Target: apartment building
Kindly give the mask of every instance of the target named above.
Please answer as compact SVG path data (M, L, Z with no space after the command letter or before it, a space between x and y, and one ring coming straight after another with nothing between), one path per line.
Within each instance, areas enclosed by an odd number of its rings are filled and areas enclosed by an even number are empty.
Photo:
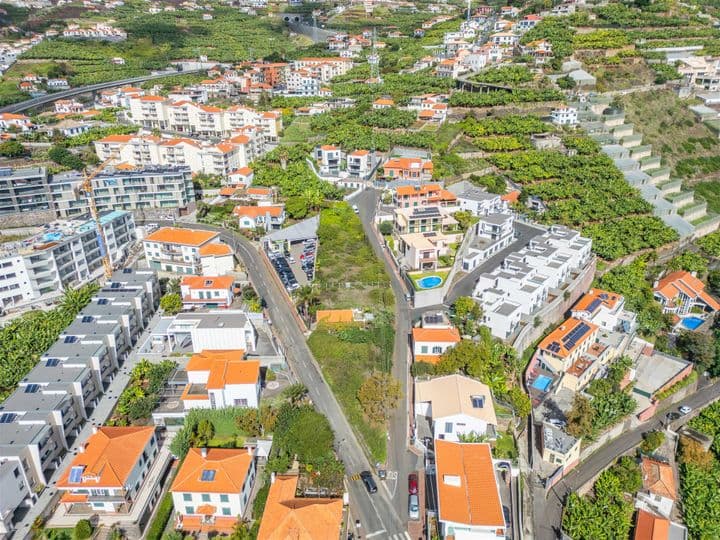
M467 244L467 248L462 260L462 269L467 272L472 270L495 254L509 246L515 240L514 225L514 215L510 213L492 213L485 215L481 215L480 220L469 230L470 239Z
M143 245L146 259L150 268L183 274L190 274L197 275L201 273L200 249L206 245L216 243L219 237L219 233L201 230L173 228L169 227L164 227L143 238Z
M224 275L222 276L187 276L183 277L180 283L180 287L183 304L183 308L190 309L197 307L227 308L231 306L234 297L233 288L234 276Z
M257 352L258 334L253 323L245 312L238 310L221 310L223 311L179 313L167 330L167 334L171 336L175 343L182 343L189 337L192 344L193 352L197 353L207 350L241 350L251 353Z
M209 530L230 533L246 510L256 475L256 462L251 449L191 448L179 469L170 489L176 513L175 529L188 531Z
M44 232L25 240L7 243L0 246L0 302L4 306L13 306L37 299L45 294L81 285L99 276L102 271L101 249L98 241L95 222L91 220L53 222ZM112 263L117 264L124 259L135 239L135 227L132 214L121 210L104 213L100 218L106 240L106 248Z
M0 167L0 215L7 214L52 210L52 205L50 199L47 170L43 167L14 168L8 167Z
M335 77L346 74L353 66L353 61L349 58L313 58L307 57L298 59L293 62L293 69L298 70L305 70L311 73L313 77L324 83L328 82Z
M625 300L623 295L596 288L592 288L573 305L571 312L572 317L589 321L601 328L628 333L632 333L636 327L636 314L625 309Z
M92 179L97 206L101 212L113 209L122 210L155 209L179 209L183 212L195 207L195 195L190 167L182 165L142 165L137 167L121 165L114 167L108 167ZM49 187L55 212L60 218L70 218L89 212L87 197L78 190L84 179L80 173L73 171L54 175L51 180Z
M129 99L129 111L132 122L145 128L166 130L209 137L229 137L237 134L240 130L249 126L256 126L266 141L271 142L277 141L282 130L282 115L280 111L258 111L239 105L226 109L198 104L190 101L175 102L161 96L137 96Z
M470 212L475 216L486 216L490 214L495 214L506 210L507 206L499 194L490 193L484 189L471 185L466 182L462 182L459 186L453 186L452 192L454 193L457 199L457 203L461 210Z
M434 270L439 267L448 266L447 262L443 264L443 258L451 254L453 245L462 240L462 234L447 234L437 231L412 233L397 236L397 250L401 263L411 270Z
M421 207L397 208L393 210L394 224L394 228L397 234L401 235L412 233L420 233L436 231L447 231L452 229L457 226L457 222L449 209L437 206L419 206Z
M40 485L47 485L50 477L59 464L65 449L65 441L56 426L46 424L44 420L40 421L24 423L17 422L14 413L2 413L0 417L0 461L16 461L20 463L24 474L28 480L30 489L34 490Z
M23 114L7 113L0 113L0 132L11 131L28 132L34 129L35 127L30 118Z
M351 177L356 177L366 179L370 176L375 166L375 157L374 153L367 150L356 150L349 153L346 158L346 170Z
M686 58L681 58L677 67L678 72L684 76L685 80L690 86L697 87L713 92L720 90L720 58L716 57L699 57L691 56Z
M238 134L217 143L188 138L163 138L151 135L111 135L94 142L99 159L117 158L121 163L134 167L189 167L192 173L198 173L225 176L238 169L245 167L252 161L266 153L265 139L259 130L249 130L244 134Z
M254 408L259 407L261 387L260 368L260 361L245 360L245 350L204 350L199 353L193 354L186 367L188 382L181 397L185 410L196 408L249 407Z
M115 427L103 426L96 429L88 439L57 482L56 486L63 494L60 500L70 513L74 504L90 505L93 512L116 513L129 511L159 451L154 427Z
M314 157L318 164L320 173L323 175L338 176L340 172L344 155L342 151L339 147L332 145L323 145L315 148Z
M462 375L454 374L426 380L416 380L415 385L415 415L426 417L431 422L434 438L443 440L458 441L460 436L465 435L485 436L494 440L497 422L491 393L489 387L481 382Z
M484 443L461 443L442 440L435 440L435 454L437 485L438 518L442 537L450 537L483 540L488 540L506 537L506 525L503 514L503 502L501 498L492 457L490 444Z
M0 502L0 537L4 538L10 536L15 529L14 523L15 511L22 506L32 506L36 499L36 495L30 491L27 479L18 461L14 460L9 460L3 461L0 458L0 493L4 494Z

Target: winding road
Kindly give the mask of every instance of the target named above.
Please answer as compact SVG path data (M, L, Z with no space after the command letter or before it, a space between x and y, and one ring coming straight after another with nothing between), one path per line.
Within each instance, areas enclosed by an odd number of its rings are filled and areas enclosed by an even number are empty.
M110 88L141 83L170 76L197 73L201 72L206 70L188 70L184 71L172 71L126 79L87 85L49 94L17 103L5 106L0 108L0 113L17 113L52 103L58 100Z

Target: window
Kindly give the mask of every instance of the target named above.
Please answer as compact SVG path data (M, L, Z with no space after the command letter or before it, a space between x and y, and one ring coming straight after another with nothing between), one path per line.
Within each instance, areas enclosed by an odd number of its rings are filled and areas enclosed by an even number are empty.
M247 407L248 405L248 400L246 399L235 399L234 402L234 406L239 407Z
M222 515L226 516L230 516L231 514L231 509L229 508L223 507L222 510Z
M211 482L214 480L216 471L214 470L203 470L201 474L201 481L207 482Z
M442 347L438 346L434 346L432 349L432 353L435 354L442 354Z
M444 432L447 433L452 433L453 427L453 423L451 422L446 422Z
M428 347L426 346L420 346L421 354L427 354L428 352Z
M203 502L210 502L210 495L208 494L203 493L201 496L202 503Z
M475 408L483 408L484 406L484 396L473 396L471 397L472 407Z
M187 514L189 515L194 513L194 507L190 506L185 506L185 514Z
M184 493L183 496L183 501L187 502L191 502L192 500L192 494L188 493Z
M20 473L18 468L15 468L13 471L14 477L17 478L18 478Z
M220 497L220 502L229 502L229 496L226 494L221 494Z

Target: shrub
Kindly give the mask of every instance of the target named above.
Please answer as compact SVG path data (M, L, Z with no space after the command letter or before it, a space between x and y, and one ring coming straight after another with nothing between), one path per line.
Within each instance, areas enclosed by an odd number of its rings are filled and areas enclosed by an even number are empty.
M658 449L663 443L665 439L665 434L661 431L651 431L643 434L643 441L640 448L643 452L647 453L651 453Z
M93 530L92 526L89 521L85 519L80 519L76 524L74 528L73 535L76 540L83 540L89 538L92 534Z
M161 501L159 505L154 519L148 529L146 539L149 540L160 540L173 510L173 505L172 494L168 492Z

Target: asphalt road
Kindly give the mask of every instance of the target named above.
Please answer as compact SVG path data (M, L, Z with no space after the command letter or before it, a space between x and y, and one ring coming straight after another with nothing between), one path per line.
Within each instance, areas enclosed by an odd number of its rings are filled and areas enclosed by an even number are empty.
M25 111L51 103L55 101L87 93L125 85L140 83L152 80L175 75L196 73L204 70L187 70L185 71L177 71L113 81L82 86L54 93L13 104L0 108L0 113L16 113Z
M575 492L607 467L617 458L641 443L643 433L659 428L665 412L608 443L575 468L549 492L546 499L538 495L543 491L539 488L535 488L534 513L535 537L539 540L553 540L561 537L562 504L570 493ZM686 405L697 411L720 398L720 381L708 386L700 387L695 393L674 405L671 410L676 411L681 406ZM675 431L688 422L692 415L679 417L670 424Z
M374 190L366 190L354 198L352 202L357 204L361 220L367 237L376 254L384 263L391 280L391 285L395 299L395 333L392 374L401 384L402 398L399 405L394 411L389 424L389 437L387 451L387 469L397 474L395 483L389 482L389 488L394 492L393 503L402 520L407 521L408 502L407 483L408 475L422 466L422 459L407 449L409 441L408 425L409 421L408 406L409 335L412 324L412 312L409 303L405 300L406 290L405 286L396 273L384 246L380 242L374 230L372 223L380 194Z
M471 296L479 276L494 269L510 254L516 252L527 245L533 238L543 232L538 228L516 221L515 224L516 240L498 253L488 259L456 282L448 293L446 300L446 304L450 304L461 296Z
M372 468L341 408L324 379L306 343L306 339L288 305L286 295L279 282L254 246L248 241L222 229L202 224L192 224L195 228L220 231L222 241L234 247L237 256L243 263L258 294L264 299L278 338L283 346L286 357L293 371L301 382L308 388L310 397L318 410L327 417L335 434L340 457L344 462L348 476ZM359 516L365 538L408 538L405 523L398 515L391 501L390 490L387 483L378 481L378 490L376 494L369 495L361 481L350 480L348 484L353 514ZM162 225L172 225L172 222L158 222Z

